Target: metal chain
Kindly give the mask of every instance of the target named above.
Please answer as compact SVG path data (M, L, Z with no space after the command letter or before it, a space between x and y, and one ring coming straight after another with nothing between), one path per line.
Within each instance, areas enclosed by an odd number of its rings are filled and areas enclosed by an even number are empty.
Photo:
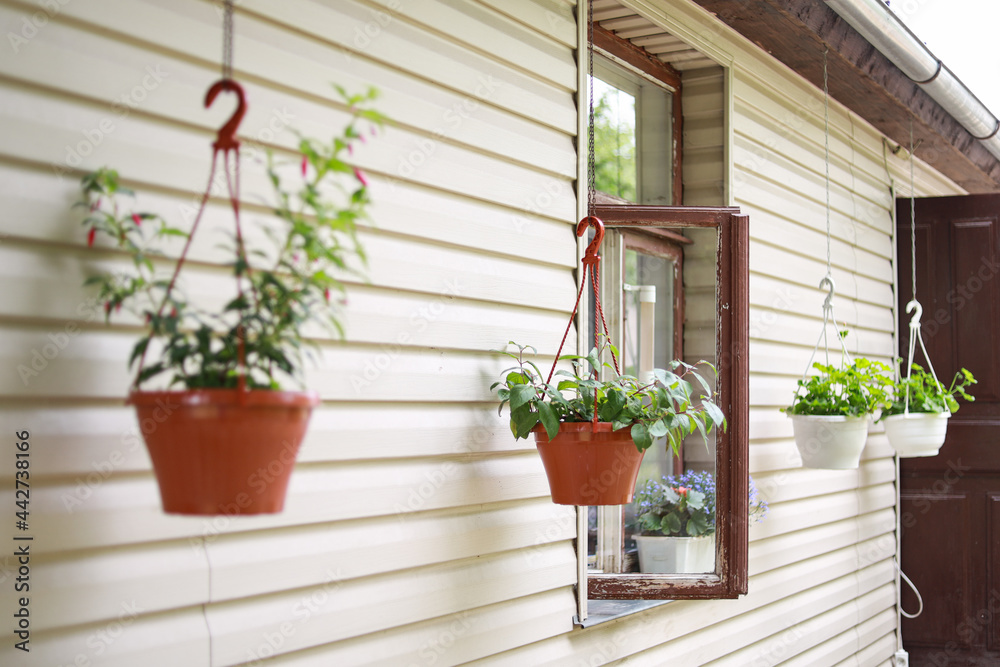
M227 80L232 79L233 37L233 0L224 0L223 42L222 78Z
M589 0L587 17L588 25L588 45L589 65L588 70L589 76L588 80L589 96L588 137L588 216L594 216L596 192L595 145L595 117L594 94L594 53L593 0Z
M829 122L829 100L828 77L828 68L827 64L828 56L828 49L824 50L823 65L823 79L825 122L825 168L826 190L826 224L827 246L827 276L832 275L831 251L830 194L830 160L829 137L830 133Z
M911 117L910 122L910 189L911 195L910 199L911 217L911 273L912 283L911 300L915 302L917 298L916 294L917 292L916 283L917 279L916 272L916 255L915 232L915 202L914 179L914 156L913 123Z

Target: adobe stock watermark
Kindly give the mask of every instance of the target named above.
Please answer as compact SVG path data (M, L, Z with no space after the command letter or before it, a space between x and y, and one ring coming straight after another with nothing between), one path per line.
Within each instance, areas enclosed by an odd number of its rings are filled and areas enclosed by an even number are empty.
M974 466L962 465L961 457L954 460L948 459L945 472L928 487L923 487L911 502L913 510L907 510L900 515L899 520L901 528L905 529L914 527L918 522L919 517L927 514L933 507L934 502L951 493L955 485L972 470ZM868 546L859 559L860 566L865 567L895 555L896 538L895 531L883 535Z
M62 12L62 8L70 2L70 0L43 0L38 3L39 11L22 17L18 31L8 31L7 38L14 55L19 54L20 50L39 34L42 29L57 15Z
M511 215L511 225L517 233L522 233L531 222L527 215L543 216L548 214L557 202L565 198L575 198L575 194L570 184L570 180L561 180L554 178L547 178L541 184L541 190L531 198L524 201L518 213Z
M749 665L749 667L774 667L788 659L795 645L805 634L797 624L788 628L764 647L762 647L757 655Z
M437 664L452 647L475 626L475 621L467 610L451 615L451 620L447 627L439 631L432 637L422 643L418 651L421 662L410 662L408 667L423 667Z
M443 291L434 298L412 310L407 319L407 326L396 333L393 343L380 345L380 351L366 360L361 371L353 373L350 377L350 382L355 394L359 396L385 373L389 371L393 363L403 353L403 347L411 343L414 337L423 332L444 315L451 301L463 294L462 284L456 279L446 279Z
M396 171L398 177L406 179L412 178L420 168L430 161L438 150L439 142L456 132L480 107L482 103L491 99L504 82L489 75L478 74L473 95L464 97L461 101L455 103L444 112L441 119L443 124L431 129L431 138L424 137L415 139L411 150L403 152L400 156ZM390 179L390 187L396 187L396 181Z
M952 307L951 312L943 307L935 310L929 319L922 323L923 331L927 336L934 336L941 327L951 323L954 315L963 309L972 301L973 297L995 278L1000 268L1000 262L993 261L984 255L980 259L978 267L968 275L964 282L946 293L945 299Z
M56 667L89 667L103 664L99 659L119 640L134 623L138 616L145 610L137 605L136 600L129 602L122 602L120 611L116 620L111 621L88 636L84 642L89 651L77 653L72 662L60 665Z
M115 115L100 119L95 127L82 130L83 139L74 144L65 146L65 156L62 164L52 164L53 171L61 180L67 172L82 165L85 158L95 153L107 138L119 127L119 123L126 118L146 100L150 93L156 90L169 74L157 63L156 65L146 65L142 78L135 86L116 97L110 106Z
M59 357L83 331L78 320L68 320L60 327L52 331L47 332L40 345L28 351L26 362L17 364L16 370L24 386L28 387L34 379L38 377L48 369L51 363ZM95 321L104 312L99 300L95 298L88 298L78 304L76 313L83 322L88 323ZM122 273L113 277L116 284L120 284L124 277Z
M651 636L668 637L672 628L673 620L662 618L662 610L654 609L630 615L626 623L622 624L622 628L613 632L610 638L601 640L589 654L580 656L575 664L576 667L599 667L617 662L625 657L625 647L639 643Z
M244 511L252 506L256 497L262 496L273 484L286 482L289 469L295 466L298 449L298 445L291 441L283 440L278 454L265 465L259 467L247 477L245 487L250 491L240 491L228 502L218 506L218 514L204 518L201 535L189 538L189 544L197 551L207 544L213 542L233 524L234 519L244 515Z
M255 666L276 655L303 625L307 623L328 604L330 599L343 585L343 575L339 567L335 570L330 569L326 570L326 581L321 585L312 589L292 606L291 615L293 620L283 621L273 630L263 634L259 643L247 649L244 665Z
M272 142L289 127L296 116L286 108L273 109L266 126L261 128L250 138L240 137L241 146L240 151L241 160L253 161L263 160L267 150L263 144ZM179 204L179 214L186 224L193 224L201 205L203 194L199 193L193 193L189 202ZM229 195L228 186L224 169L218 169L207 187L211 197L228 199Z
M64 492L61 496L61 501L67 512L72 513L93 496L94 492L110 478L114 472L124 466L127 460L127 455L137 451L143 446L143 437L156 431L159 425L167 421L181 406L168 400L158 399L151 416L141 420L138 430L133 428L122 434L119 447L114 449L103 459L91 462L92 472L75 478L75 485L72 490Z
M781 314L793 311L799 300L797 294L792 292L791 288L786 285L779 288L772 300L770 309L764 311L756 310L751 317L749 332L750 338L761 338L777 324Z
M966 615L956 627L956 636L966 645L986 642L981 633L990 632L990 624L993 619L1000 618L1000 590L993 588L985 606L980 609L972 615ZM954 659L959 658L964 652L964 647L954 640L945 643L944 649L927 655L925 665L936 667L948 667L955 664Z
M459 465L452 461L445 461L432 470L423 472L423 479L411 486L405 498L405 503L397 502L393 504L393 510L401 527L413 513L426 509L434 496L457 476L461 469ZM490 441L495 425L486 412L476 412L476 420L467 436L463 440L462 453L473 453L482 451Z
M390 0L386 6L386 11L370 8L369 12L371 19L363 24L355 27L353 34L353 44L360 51L366 50L371 44L381 36L384 30L390 26L395 19L394 15L402 5L401 0Z

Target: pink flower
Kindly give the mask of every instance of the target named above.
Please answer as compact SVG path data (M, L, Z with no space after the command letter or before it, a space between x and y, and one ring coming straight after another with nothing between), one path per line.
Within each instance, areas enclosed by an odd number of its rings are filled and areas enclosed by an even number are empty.
M347 146L348 153L351 155L353 155L353 145L349 143Z
M305 177L307 173L308 159L306 155L303 154L301 164L301 172L303 177Z
M139 214L135 213L133 213L131 217L134 222L137 226L141 226L141 221L142 219Z
M325 288L324 293L325 300L329 303L330 299L330 290L329 288Z
M686 497L689 489L685 487L677 487L676 490L677 491L679 495Z
M354 174L360 183L365 187L369 185L367 180L362 171L358 167L354 167Z
M92 227L88 233L87 241L88 247L92 247L94 243L96 235L96 228Z

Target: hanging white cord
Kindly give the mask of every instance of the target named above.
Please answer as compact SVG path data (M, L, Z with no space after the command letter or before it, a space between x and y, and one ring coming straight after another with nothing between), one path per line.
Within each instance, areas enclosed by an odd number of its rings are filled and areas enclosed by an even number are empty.
M908 354L905 376L907 381L911 376L916 346L918 342L938 391L944 393L922 339L920 320L922 313L922 306L917 300L917 290L915 228L914 156L913 123L910 119L910 148L909 153L911 218L910 222L911 242L911 301L906 305L906 313L914 312L909 324L910 333L909 337ZM909 407L910 389L908 381L906 386L904 405L904 414L909 415ZM944 412L951 414L946 403Z
M824 50L823 65L824 114L825 128L824 136L825 142L826 223L826 274L819 284L819 288L828 290L823 306L823 326L819 337L808 362L800 384L796 390L796 396L801 390L803 385L806 381L820 344L824 343L826 366L830 365L829 353L828 328L831 321L837 332L837 337L840 343L844 360L848 366L852 363L851 356L846 347L844 337L839 334L842 330L833 313L833 299L835 292L835 282L832 275L832 263L831 250L832 244L830 195L829 102L828 69L827 65L828 55L828 49Z
M898 596L898 602L900 613L905 617L911 619L918 617L922 613L924 605L921 594L913 583L903 571L894 557L893 562L895 567L900 576L910 587L913 590L917 597L919 605L916 613L910 614L904 611L901 604L901 590Z

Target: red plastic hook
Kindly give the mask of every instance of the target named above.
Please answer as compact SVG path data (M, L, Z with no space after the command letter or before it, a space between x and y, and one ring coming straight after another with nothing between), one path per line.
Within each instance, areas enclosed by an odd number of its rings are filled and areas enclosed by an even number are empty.
M582 262L588 264L599 262L600 258L598 252L604 236L604 225L602 221L595 216L587 216L580 221L577 226L577 236L581 237L585 234L588 227L592 226L595 230L595 235L593 239L586 249Z
M219 93L224 91L235 93L238 99L238 104L230 118L218 131L217 139L213 144L216 151L221 150L225 151L238 149L240 143L235 134L247 109L245 94L240 84L231 79L222 79L213 84L206 93L205 104L206 109L210 107Z

